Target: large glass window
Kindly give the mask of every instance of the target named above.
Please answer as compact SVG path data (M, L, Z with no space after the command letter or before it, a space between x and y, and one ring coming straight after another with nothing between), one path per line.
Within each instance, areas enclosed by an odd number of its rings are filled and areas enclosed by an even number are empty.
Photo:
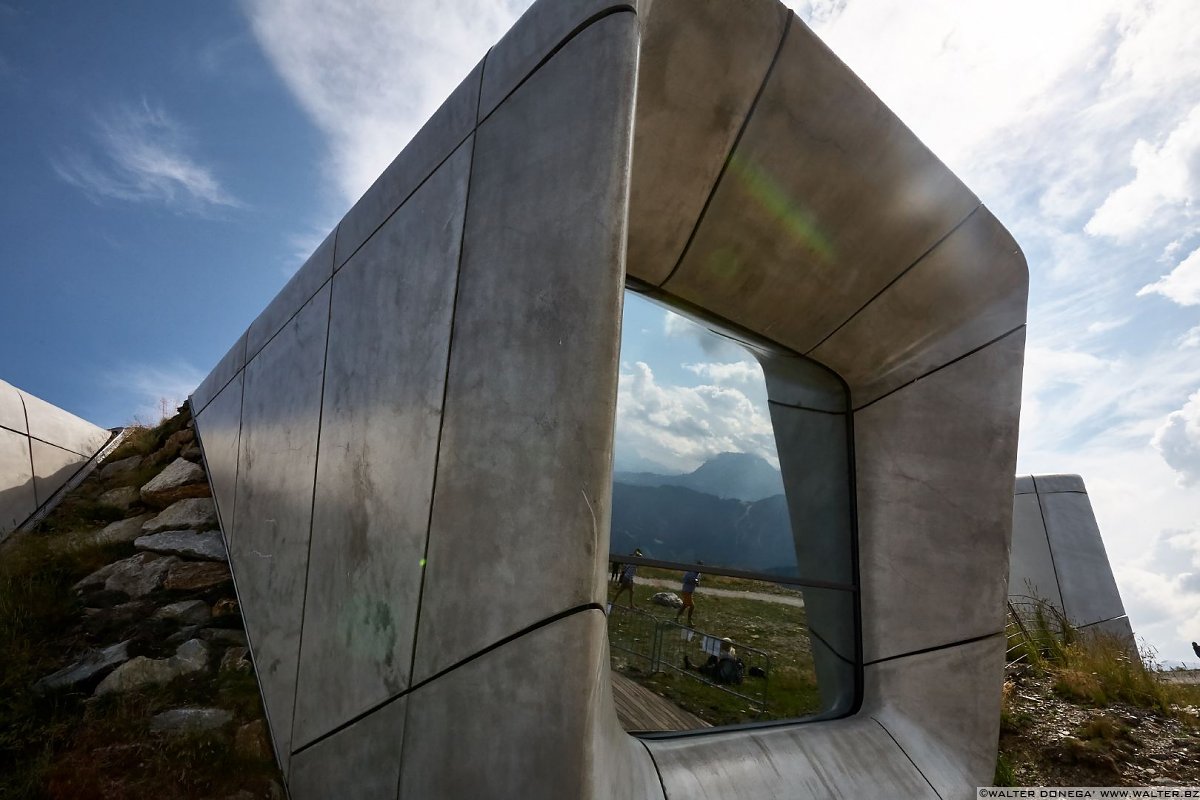
M673 731L843 713L853 704L858 669L847 398L842 382L818 365L742 334L704 323L627 290L625 304L615 445L610 550L609 631L614 693L621 722L631 731Z

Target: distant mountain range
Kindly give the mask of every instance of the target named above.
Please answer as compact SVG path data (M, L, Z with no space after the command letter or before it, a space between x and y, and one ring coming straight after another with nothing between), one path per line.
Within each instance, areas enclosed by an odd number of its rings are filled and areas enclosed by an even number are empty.
M784 489L780 472L763 458L751 454L730 452L719 454L704 463L694 471L686 474L668 475L645 472L615 472L614 483L641 486L677 486L721 498L729 498L752 502L782 494Z
M613 553L629 553L640 547L646 557L685 562L703 560L707 564L774 573L795 571L795 548L780 473L765 460L748 454L724 453L712 459L686 475L663 475L652 473L618 473L614 474L611 547Z

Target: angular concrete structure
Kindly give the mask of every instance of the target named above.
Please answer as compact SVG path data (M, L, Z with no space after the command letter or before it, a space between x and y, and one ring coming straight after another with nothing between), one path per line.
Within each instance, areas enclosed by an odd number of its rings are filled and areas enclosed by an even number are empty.
M481 61L197 389L191 397L277 751L293 798L548 798L965 797L992 776L998 730L1007 568L1028 275L1019 248L992 215L801 22L777 2L539 0ZM812 624L826 646L816 657L830 718L637 739L621 731L611 699L605 613L611 467L622 297L628 286L748 344L763 363Z
M5 538L36 512L85 464L110 441L111 433L0 380L0 541Z
M1078 629L1104 631L1133 643L1134 638L1083 480L1079 475L1057 474L1018 476L1015 487L1009 585L1009 600L1017 604L1042 599L1057 609Z

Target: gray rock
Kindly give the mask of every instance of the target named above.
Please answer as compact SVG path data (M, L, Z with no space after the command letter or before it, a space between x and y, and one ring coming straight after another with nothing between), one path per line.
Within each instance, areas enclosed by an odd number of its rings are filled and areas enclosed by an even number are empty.
M105 673L129 660L128 649L128 642L122 642L98 651L92 651L76 662L43 678L32 687L37 694L64 688L71 688L100 677Z
M170 530L188 529L195 530L210 530L218 526L215 508L211 498L190 498L175 502L158 515L143 525L143 532L147 534Z
M232 576L227 563L204 562L180 562L172 568L163 584L164 588L174 591L201 591L221 585L232 581Z
M244 648L248 647L247 639L244 631L221 628L207 628L199 632L198 636L202 639L213 643L240 647Z
M101 479L106 480L130 473L137 469L140 465L142 461L142 456L132 456L127 458L107 464L100 469L99 476Z
M247 671L251 668L251 664L247 656L247 648L234 646L227 649L223 655L219 667L219 671L223 672L236 671Z
M176 620L186 623L195 624L204 622L211 618L211 610L207 603L201 600L185 600L161 607L153 615L158 618Z
M234 750L241 758L251 761L258 761L267 762L273 760L273 753L270 742L268 731L264 720L260 719L245 724L239 727L235 734L234 743Z
M654 594L651 598L651 602L660 605L679 609L683 607L683 600L672 592L661 592Z
M121 509L127 511L136 503L140 502L140 495L138 489L130 486L123 486L102 493L97 499L98 502L104 504L116 507Z
M74 588L80 590L100 584L107 590L123 592L132 598L142 597L160 587L172 565L179 563L179 559L171 556L164 557L149 553L140 553L127 559L105 566L78 582Z
M156 534L141 536L134 541L134 545L140 549L204 560L226 562L228 558L222 535L219 531L193 532L185 531L166 531Z
M202 463L202 451L197 445L193 444L184 448L180 453L181 457L189 461L196 463Z
M165 659L151 659L144 657L136 657L119 666L100 683L95 692L97 696L131 691L154 685L166 684L178 677L202 671L208 667L208 646L201 641L193 639L180 646L173 657Z
M200 466L182 458L178 458L140 489L140 496L143 502L154 507L162 508L183 499L190 498L209 497L210 493L205 472Z
M233 714L227 710L215 708L178 708L159 713L152 718L150 726L153 731L182 732L190 733L216 730L233 721Z
M132 542L143 534L141 526L155 515L145 514L111 523L101 530L88 535L87 539L91 544L102 545ZM136 492L132 487L124 487L131 491Z

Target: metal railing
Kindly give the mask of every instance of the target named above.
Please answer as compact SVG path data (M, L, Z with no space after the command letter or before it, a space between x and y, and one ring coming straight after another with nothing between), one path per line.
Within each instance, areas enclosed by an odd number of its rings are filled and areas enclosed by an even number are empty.
M768 685L772 660L766 651L734 642L735 659L741 663L737 680L730 682L719 680L716 665L719 660L722 637L676 623L630 607L609 604L608 625L610 649L622 652L644 663L648 673L671 671L747 701L760 713L766 713L768 706Z

